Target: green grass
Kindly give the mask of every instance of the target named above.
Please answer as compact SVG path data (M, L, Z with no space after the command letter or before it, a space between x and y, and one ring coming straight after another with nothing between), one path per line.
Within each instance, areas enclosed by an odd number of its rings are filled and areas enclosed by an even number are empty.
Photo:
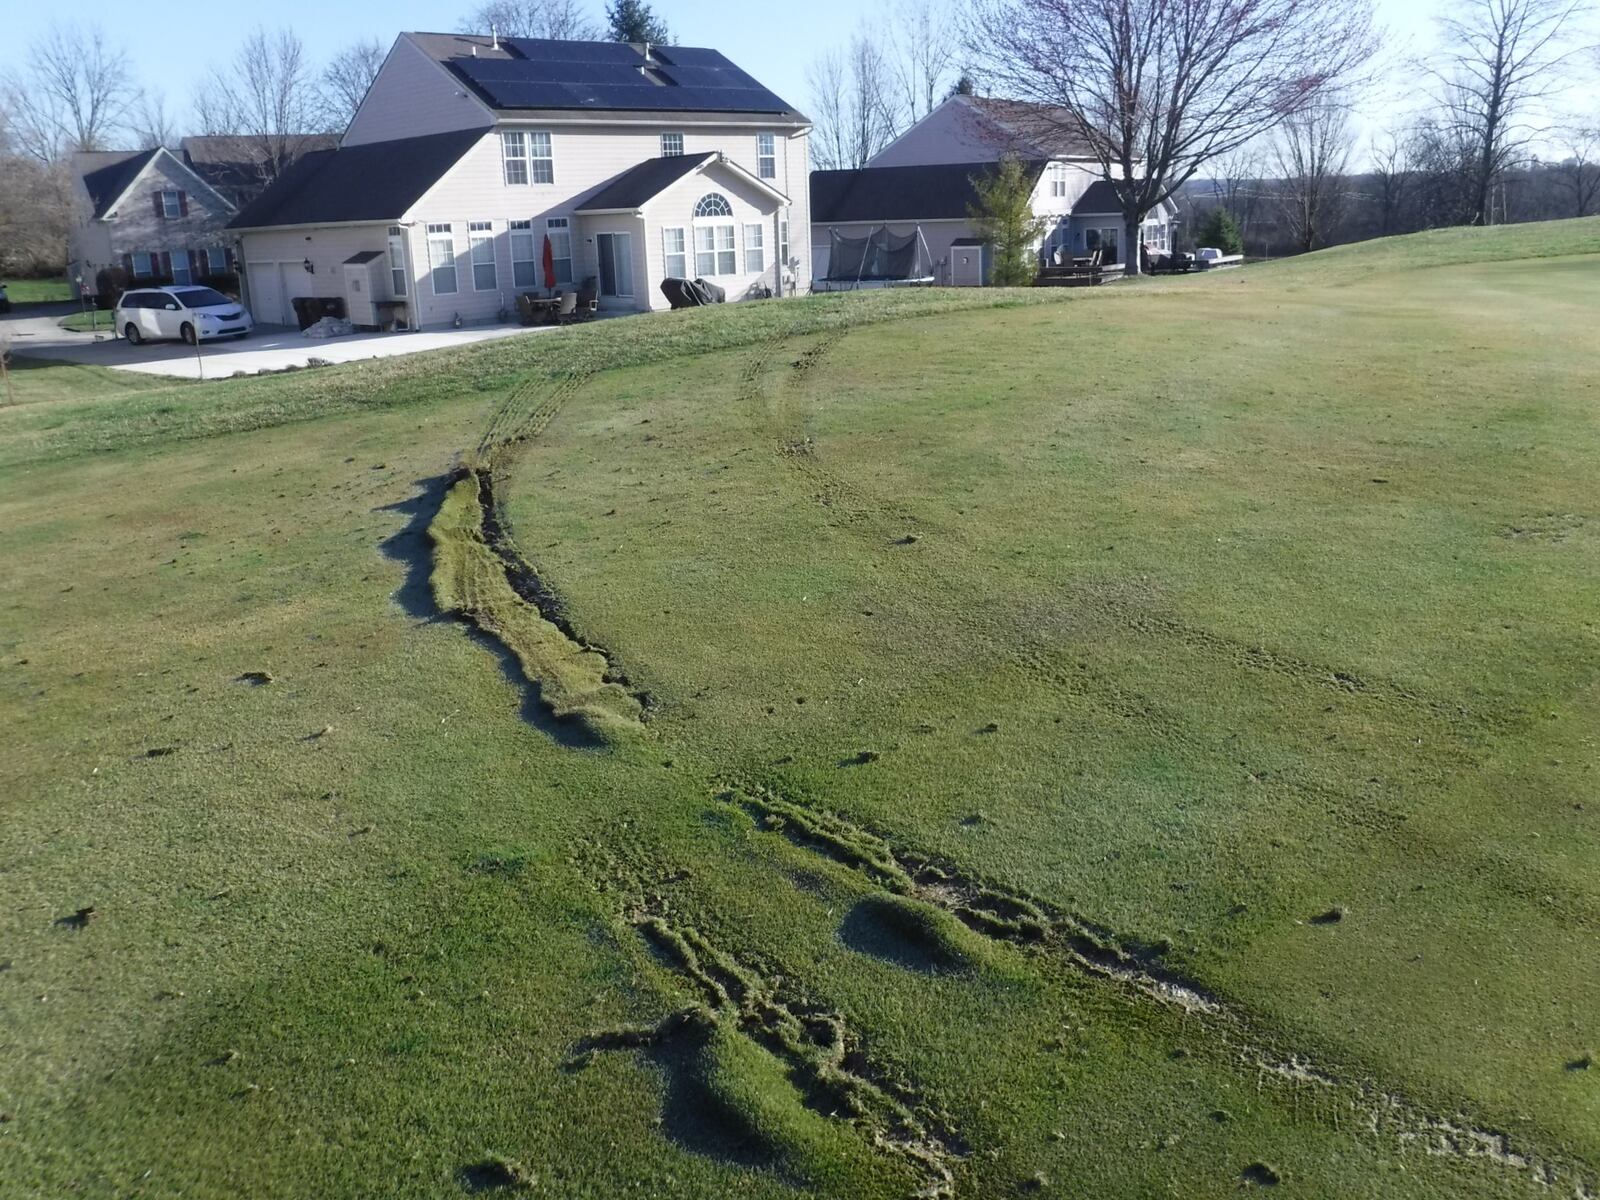
M7 295L13 304L55 303L74 299L72 284L64 277L42 279L25 279L5 280Z
M114 313L91 308L87 311L74 313L61 319L58 323L61 328L73 332L90 332L111 333Z
M1274 1171L1287 1195L1412 1197L1566 1196L1600 1175L1600 1023L1593 730L1600 727L1600 525L1592 315L1600 305L1600 220L1514 231L1454 231L1218 275L1045 296L897 293L638 319L390 363L184 387L61 365L18 370L19 405L0 419L0 717L8 732L0 783L0 1195L457 1196L483 1186L562 1196L904 1196L948 1180L954 1195L1229 1195ZM642 727L585 698L642 697ZM601 736L567 738L554 707ZM530 571L560 604L536 611Z

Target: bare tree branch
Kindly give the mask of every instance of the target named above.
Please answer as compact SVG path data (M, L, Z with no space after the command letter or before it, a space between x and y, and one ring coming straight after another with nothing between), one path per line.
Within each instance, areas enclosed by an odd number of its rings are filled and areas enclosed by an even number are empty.
M285 28L272 35L260 27L247 37L232 61L214 66L195 93L195 107L205 135L232 138L237 144L240 162L255 162L264 180L272 180L301 154L308 136L321 132L326 127L315 76L299 36Z
M861 168L893 139L898 130L893 82L880 49L864 30L853 37L847 49L827 52L812 63L806 75L812 98L815 127L811 143L811 155L819 169Z
M1140 229L1145 215L1181 188L1202 165L1244 147L1338 87L1354 84L1368 65L1373 46L1369 0L972 0L965 38L973 63L995 93L1034 103L1042 138L1074 137L1084 143L1119 196L1127 226L1126 263L1130 275L1140 271Z
M891 69L903 120L895 123L911 124L926 116L944 99L956 82L957 43L951 35L957 20L950 0L898 0L890 18L891 24L886 41L893 51Z
M487 34L492 30L501 36L563 40L599 40L602 36L601 26L592 18L583 0L492 0L477 6L461 24L460 32Z
M324 110L322 122L328 129L343 129L348 125L371 86L385 58L385 50L375 38L355 42L341 50L326 66L321 77Z
M99 27L57 24L29 47L26 69L8 76L4 82L5 102L11 114L13 140L23 152L48 164L71 152L109 149L135 96L126 53L108 44Z
M1458 140L1472 147L1471 220L1478 225L1492 223L1491 199L1496 181L1540 131L1530 124L1540 104L1565 83L1565 68L1580 50L1569 38L1586 0L1459 0L1455 14L1440 22L1447 49L1433 73L1443 118Z
M129 118L129 128L140 149L174 145L178 136L176 122L168 107L165 95L160 89L147 88L142 93Z
M1280 128L1273 149L1278 171L1277 202L1298 248L1306 253L1328 243L1330 233L1342 215L1348 184L1346 176L1351 150L1347 111L1334 97L1325 102L1289 117Z

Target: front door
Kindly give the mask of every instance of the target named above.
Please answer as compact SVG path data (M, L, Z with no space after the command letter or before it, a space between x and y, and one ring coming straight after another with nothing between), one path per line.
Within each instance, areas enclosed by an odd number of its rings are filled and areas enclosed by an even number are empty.
M630 298L634 295L632 271L631 235L624 233L603 233L596 236L600 273L600 295L613 298Z

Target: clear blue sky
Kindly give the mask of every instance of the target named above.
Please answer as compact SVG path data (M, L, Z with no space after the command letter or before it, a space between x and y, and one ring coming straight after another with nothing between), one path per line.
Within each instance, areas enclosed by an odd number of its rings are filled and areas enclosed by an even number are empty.
M58 15L92 17L110 38L125 47L142 82L163 90L183 125L194 86L207 69L201 52L228 58L241 38L263 20L271 28L277 15L298 32L320 62L351 41L375 36L387 47L401 30L456 30L463 15L477 6L473 0L327 0L313 6L281 5L274 11L239 3L191 3L168 9L158 2L57 7L37 0L0 0L0 69L21 64L29 42L45 31ZM808 0L801 5L775 0L653 0L679 42L717 47L793 104L807 109L806 66L820 53L847 38L863 17L889 10L887 0ZM1376 0L1380 20L1388 31L1386 58L1394 61L1429 50L1434 16L1449 0ZM1367 129L1384 129L1415 100L1404 86L1393 84L1367 102L1361 123ZM1575 98L1574 105L1596 108L1596 90L1590 86ZM602 0L590 0L597 17Z

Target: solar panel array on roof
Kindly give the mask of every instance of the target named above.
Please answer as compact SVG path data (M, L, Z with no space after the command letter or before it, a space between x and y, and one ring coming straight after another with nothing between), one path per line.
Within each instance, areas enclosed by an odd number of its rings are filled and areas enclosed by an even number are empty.
M495 107L505 109L593 109L787 113L791 107L715 50L673 47L654 51L648 61L637 48L624 43L564 42L514 38L501 44L519 58L456 57L449 64Z

